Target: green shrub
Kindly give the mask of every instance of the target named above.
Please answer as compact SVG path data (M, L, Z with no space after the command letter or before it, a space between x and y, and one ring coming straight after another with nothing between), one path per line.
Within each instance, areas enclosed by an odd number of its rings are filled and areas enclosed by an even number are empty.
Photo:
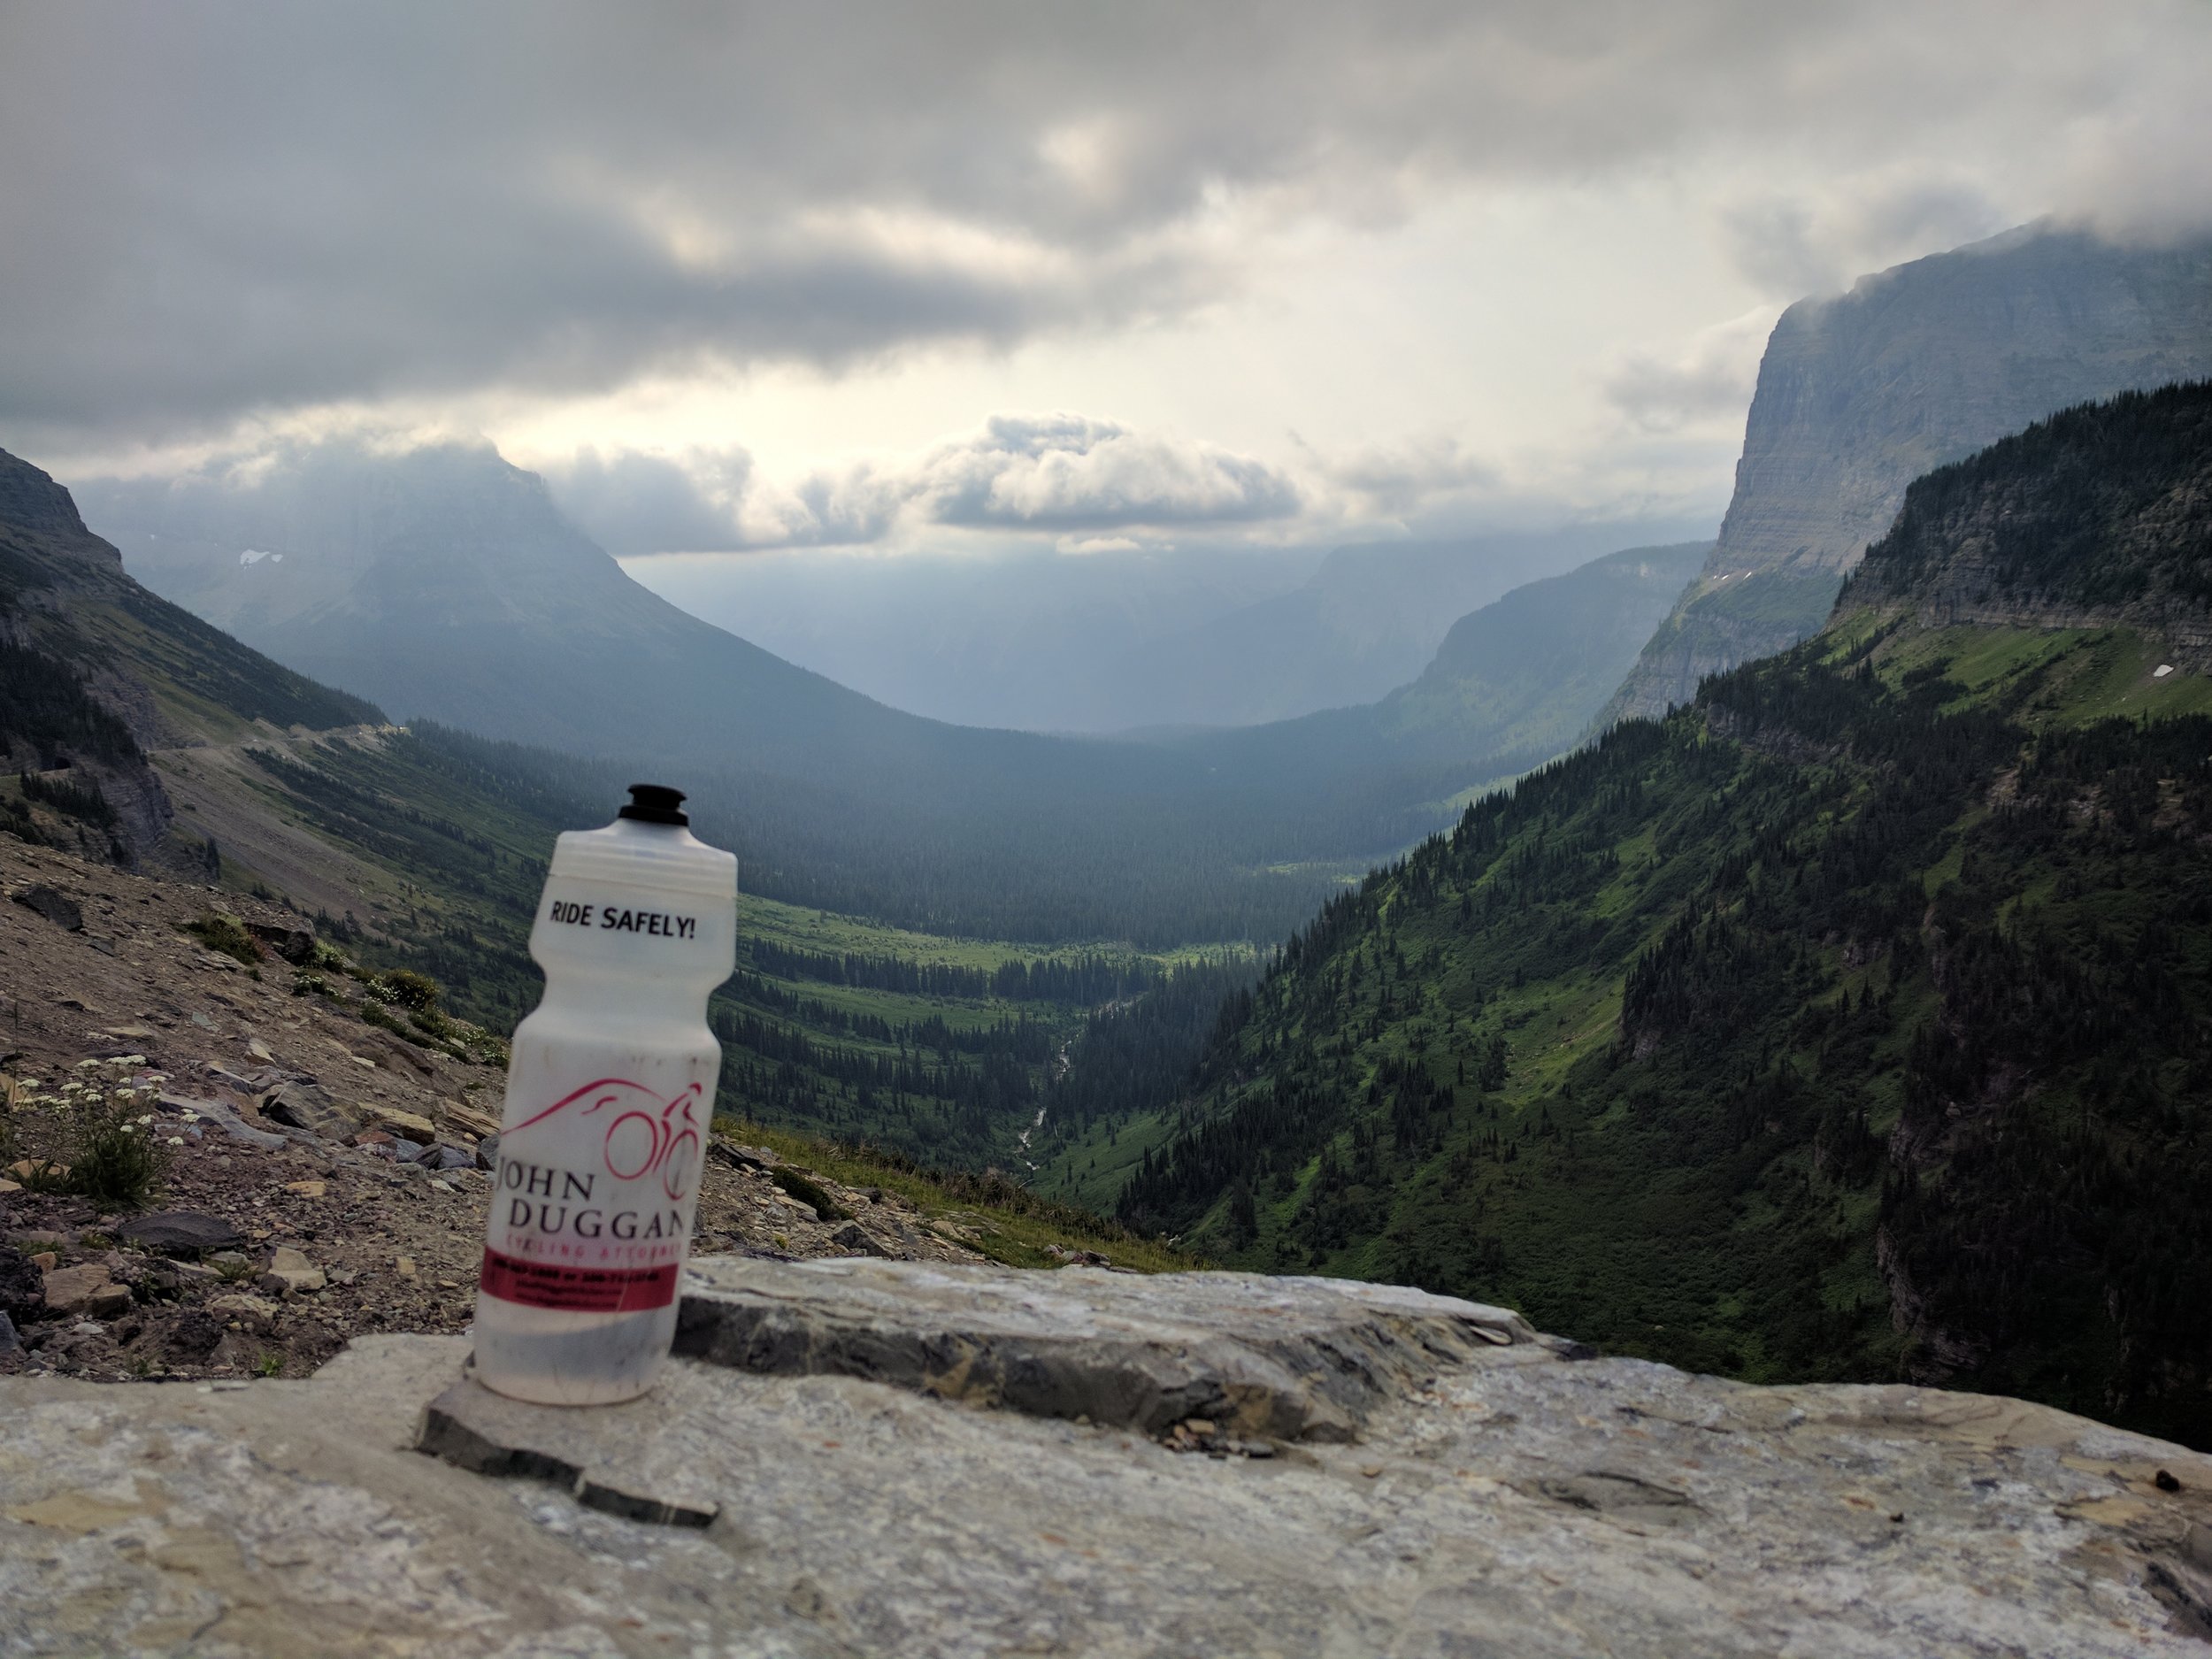
M380 978L389 995L383 999L416 1013L430 1013L435 1010L441 995L441 988L435 980L426 975L412 970L396 969L385 972Z
M365 1000L358 1010L359 1015L364 1022L391 1033L418 1047L427 1048L434 1046L433 1040L418 1032L383 1006L371 1001Z
M264 959L264 949L237 917L224 912L210 911L196 921L183 925L184 930L212 950L227 955L250 967Z
M137 1123L127 1110L113 1107L86 1107L79 1117L67 1184L78 1194L109 1204L142 1208L158 1190L170 1160L170 1150L147 1125Z
M804 1174L787 1166L777 1165L769 1171L771 1181L788 1195L813 1208L820 1222L849 1219L850 1212L843 1209L821 1187Z
M318 995L329 996L333 995L333 989L328 979L319 973L303 972L296 973L292 992L295 996Z
M28 1166L17 1179L26 1192L36 1194L64 1194L73 1191L72 1172L69 1168L49 1158L27 1160Z

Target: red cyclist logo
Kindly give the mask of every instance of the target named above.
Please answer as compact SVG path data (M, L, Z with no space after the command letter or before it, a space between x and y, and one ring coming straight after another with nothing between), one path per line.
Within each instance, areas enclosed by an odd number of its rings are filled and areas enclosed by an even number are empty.
M658 1172L663 1189L672 1202L684 1198L683 1181L701 1143L694 1108L703 1096L702 1086L695 1082L665 1103L642 1085L621 1079L601 1079L580 1087L506 1133L509 1139L583 1102L580 1118L608 1112L602 1157L607 1172L619 1181L637 1180Z

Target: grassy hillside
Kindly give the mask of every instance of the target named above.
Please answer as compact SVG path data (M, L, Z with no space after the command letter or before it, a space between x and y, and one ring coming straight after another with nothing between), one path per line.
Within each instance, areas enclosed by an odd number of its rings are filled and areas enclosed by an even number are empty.
M1944 558L1907 536L1872 554L1860 605L1796 651L1722 676L1663 723L1637 722L1469 810L1456 827L1330 906L1232 1017L1170 1111L1120 1127L1140 1149L1120 1209L1244 1264L1393 1278L1519 1305L1541 1326L1686 1365L1761 1379L1915 1377L2037 1397L2205 1446L2212 1430L2212 688L2181 641L2204 638L2201 603L2165 581L2164 635L2112 626L1925 626L1925 603L1987 563L1985 541L1955 538ZM2160 571L2200 557L2212 495L2123 484L2120 471L2193 476L2202 445L2108 447L2099 489L2021 491L2021 475L2064 476L2042 435L1980 475L2007 502L2040 501L2039 548L2093 517L2095 549L2131 546ZM2062 621L2066 576L2007 589L2019 614ZM2133 404L2074 416L2081 442L2141 416Z

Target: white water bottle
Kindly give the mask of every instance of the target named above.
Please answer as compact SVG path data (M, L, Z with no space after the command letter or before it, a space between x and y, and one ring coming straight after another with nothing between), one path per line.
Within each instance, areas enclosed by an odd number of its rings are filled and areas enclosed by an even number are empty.
M515 1030L474 1327L475 1375L495 1392L538 1402L582 1405L626 1400L649 1390L671 1347L719 1069L719 1048L704 1019L708 996L734 969L736 858L691 836L679 791L641 784L611 826L559 835L528 946L548 981L541 1002Z

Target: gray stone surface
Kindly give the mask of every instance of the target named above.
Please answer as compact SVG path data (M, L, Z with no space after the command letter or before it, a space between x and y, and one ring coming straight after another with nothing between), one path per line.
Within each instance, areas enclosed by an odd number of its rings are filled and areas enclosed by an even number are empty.
M204 1252L234 1249L245 1241L234 1225L217 1217L192 1211L168 1210L151 1212L127 1219L117 1231L127 1242L157 1254L197 1256Z
M1162 1433L1186 1418L1203 1418L1234 1434L1290 1440L1352 1440L1376 1405L1485 1348L1540 1340L1517 1313L1412 1290L1337 1280L1203 1272L1151 1279L1081 1267L1026 1275L989 1267L858 1259L795 1262L723 1257L695 1262L679 1318L677 1353L762 1373L848 1375L920 1389L942 1397Z
M49 885L36 884L12 895L16 902L66 931L80 932L82 928L81 909L74 900Z
M2206 1659L2212 1580L2212 1459L2017 1402L1893 1387L1751 1388L1623 1359L1570 1363L1543 1342L1486 1343L1370 1409L1359 1442L1294 1444L1269 1461L1179 1454L1136 1432L965 1405L849 1376L763 1376L681 1361L647 1400L605 1410L555 1410L495 1400L462 1380L465 1339L381 1338L358 1340L312 1381L127 1388L19 1378L0 1383L0 1653L257 1655L1788 1655L1848 1659L1954 1654ZM976 1279L976 1325L1028 1299L1034 1279L1079 1302L1087 1288L1075 1272ZM1191 1282L1116 1279L1114 1318L1137 1322L1150 1286L1169 1326L1190 1316ZM499 1479L416 1453L434 1399ZM627 1501L715 1506L708 1526L657 1525L605 1511ZM1281 1291L1295 1304L1333 1292L1309 1284Z
M295 1079L280 1083L260 1098L259 1109L265 1118L311 1133L322 1140L346 1141L360 1128L364 1117L357 1110L346 1106L319 1085Z
M280 1148L288 1143L285 1136L249 1125L236 1110L221 1101L183 1096L165 1092L156 1097L163 1111L181 1117L193 1117L215 1124L231 1139L265 1150Z

